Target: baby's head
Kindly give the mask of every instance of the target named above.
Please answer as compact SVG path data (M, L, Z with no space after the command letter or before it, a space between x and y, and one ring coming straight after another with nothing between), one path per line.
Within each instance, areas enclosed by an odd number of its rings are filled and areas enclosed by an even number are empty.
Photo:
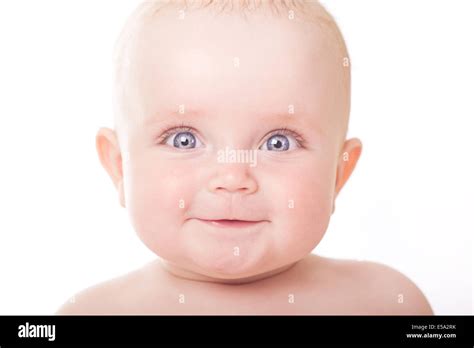
M355 138L346 141L350 104L350 65L344 41L332 17L317 2L299 1L148 1L139 6L127 23L118 41L117 49L115 131L102 127L97 136L97 147L101 161L117 188L121 205L127 208L134 228L142 241L172 269L199 279L231 282L238 279L253 279L286 268L310 253L321 240L327 228L336 196L349 177L360 155L362 143ZM241 220L253 222L218 222L214 220Z

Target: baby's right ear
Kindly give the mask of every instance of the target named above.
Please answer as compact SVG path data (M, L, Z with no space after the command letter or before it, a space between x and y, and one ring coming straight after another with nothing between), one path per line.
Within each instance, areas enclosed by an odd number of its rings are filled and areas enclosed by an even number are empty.
M112 179L114 185L118 191L120 204L125 207L123 183L122 157L116 132L111 129L103 127L104 128L100 128L96 136L96 147L100 161L102 165Z

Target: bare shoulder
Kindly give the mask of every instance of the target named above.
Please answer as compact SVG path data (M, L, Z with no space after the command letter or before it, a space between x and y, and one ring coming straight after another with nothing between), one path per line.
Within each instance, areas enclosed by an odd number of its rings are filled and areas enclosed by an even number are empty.
M55 314L60 315L89 315L112 314L124 314L130 312L130 305L133 300L140 297L139 291L147 287L143 286L146 281L148 264L143 267L125 274L121 276L110 279L84 289L73 296L59 307Z
M371 290L374 295L374 298L378 303L387 305L387 314L412 315L434 315L433 311L427 299L421 290L414 282L401 272L385 264L369 261L361 261L360 266L367 282L371 286Z
M402 315L432 315L433 311L428 301L423 293L415 283L405 275L396 269L381 263L370 261L363 261L322 257L314 255L312 261L319 268L326 279L331 278L337 289L350 289L350 295L341 291L340 296L352 300L353 306L346 302L346 308L350 309L359 314Z
M349 261L347 265L359 278L359 291L367 294L368 307L373 308L375 313L385 315L432 315L433 311L427 299L420 289L414 282L401 272L387 265L381 263L370 261Z

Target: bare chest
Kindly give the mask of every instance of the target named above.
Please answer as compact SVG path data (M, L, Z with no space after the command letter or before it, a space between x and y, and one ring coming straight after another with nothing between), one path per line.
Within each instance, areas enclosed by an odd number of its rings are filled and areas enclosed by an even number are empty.
M192 315L311 315L338 314L361 314L370 312L370 295L362 290L355 290L354 286L342 288L335 286L317 286L301 283L294 283L283 286L271 286L244 288L235 287L229 288L222 287L188 286L179 287L162 284L160 288L150 289L146 292L140 291L127 294L127 312L147 314Z

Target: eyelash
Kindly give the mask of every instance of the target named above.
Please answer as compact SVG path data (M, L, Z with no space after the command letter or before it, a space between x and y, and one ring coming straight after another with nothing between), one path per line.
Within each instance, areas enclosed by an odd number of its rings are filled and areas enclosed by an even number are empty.
M267 137L267 142L272 136L277 135L289 135L293 136L298 144L299 147L304 148L305 148L306 142L305 140L297 131L287 127L282 127L284 128L277 129L271 132Z
M168 137L174 134L181 132L187 132L196 131L194 128L184 123L179 124L181 125L177 125L179 126L173 125L165 128L165 130L163 130L163 134L159 136L157 140L159 144L164 144Z
M163 130L163 134L159 136L157 140L159 144L164 144L168 137L177 133L184 132L196 132L196 129L184 123L179 124L181 125L175 126L177 125L167 127ZM267 137L267 140L275 135L290 135L294 137L297 142L299 147L305 148L306 142L304 138L295 130L287 127L282 127L284 128L277 129L269 133Z

